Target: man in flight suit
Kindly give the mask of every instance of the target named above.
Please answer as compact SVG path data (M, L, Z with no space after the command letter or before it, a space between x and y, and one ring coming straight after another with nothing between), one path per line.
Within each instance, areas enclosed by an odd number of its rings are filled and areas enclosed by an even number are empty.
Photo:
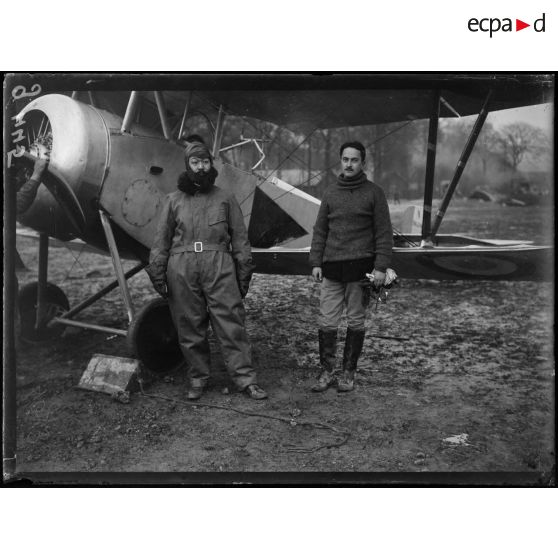
M190 387L187 397L194 400L201 397L210 373L210 354L207 332L210 321L223 352L227 368L238 389L254 399L264 399L268 395L256 382L256 373L252 365L251 351L245 327L245 313L242 299L246 296L254 267L247 233L240 207L234 196L214 185L217 174L208 148L201 142L187 143L185 154L186 171L179 176L178 189L165 198L156 235L151 251L148 272L154 287L160 295L168 299L172 317L177 330L181 349L189 365Z

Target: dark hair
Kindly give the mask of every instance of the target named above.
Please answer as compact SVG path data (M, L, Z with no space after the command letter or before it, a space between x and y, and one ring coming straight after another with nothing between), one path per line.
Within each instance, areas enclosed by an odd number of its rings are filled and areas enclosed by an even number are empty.
M363 162L365 161L366 153L364 145L361 142L357 141L350 141L343 143L340 149L339 153L340 157L342 156L343 152L346 148L353 148L359 151Z
M205 145L205 142L201 136L197 134L191 134L184 138L184 141L191 143L192 142L197 142L201 143Z

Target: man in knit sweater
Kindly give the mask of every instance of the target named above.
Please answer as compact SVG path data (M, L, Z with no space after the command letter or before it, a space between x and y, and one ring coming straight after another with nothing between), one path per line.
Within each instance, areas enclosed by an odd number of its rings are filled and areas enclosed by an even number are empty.
M365 274L373 271L375 288L380 288L384 283L386 270L390 264L393 244L393 234L388 205L383 190L376 184L368 180L363 170L365 162L365 148L360 142L352 141L343 144L340 149L342 172L338 178L337 184L325 191L314 227L310 255L313 279L321 283L319 337L319 349L322 371L318 380L312 389L316 391L324 391L334 382L338 327L345 307L348 326L343 357L343 370L338 382L338 391L343 392L352 390L354 386L354 377L363 344L365 331L365 306L361 281L366 279Z

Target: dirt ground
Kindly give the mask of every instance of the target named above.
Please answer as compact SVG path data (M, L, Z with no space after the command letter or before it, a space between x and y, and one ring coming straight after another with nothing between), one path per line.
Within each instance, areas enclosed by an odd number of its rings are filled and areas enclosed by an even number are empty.
M125 405L104 394L75 389L93 353L128 356L123 337L70 328L62 337L47 344L25 344L18 352L17 383L17 472L28 479L41 472L455 472L536 472L541 483L554 484L555 442L554 420L553 283L401 280L386 304L370 310L365 343L354 392L339 395L333 388L319 395L308 390L318 371L317 339L318 287L307 277L256 276L246 301L247 325L262 386L269 392L269 400L252 401L233 390L223 369L217 362L209 390L198 404L186 402L184 369L160 378ZM552 208L518 208L474 201L455 200L440 232L463 232L483 238L533 239L538 242L552 243ZM48 279L64 290L73 305L114 278L109 257L72 253L66 248L52 248ZM81 319L126 329L126 316L117 290L79 315ZM28 271L18 273L20 285L36 279L37 247L32 240L20 240L17 245ZM156 295L143 272L130 281L136 309ZM392 207L395 226L404 206ZM377 335L409 338L405 340L381 339Z

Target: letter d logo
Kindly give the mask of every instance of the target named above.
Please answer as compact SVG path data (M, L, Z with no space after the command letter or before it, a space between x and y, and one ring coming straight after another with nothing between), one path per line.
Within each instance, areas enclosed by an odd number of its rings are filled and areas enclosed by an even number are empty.
M545 13L543 13L541 18L538 19L534 21L533 27L536 32L545 32Z

